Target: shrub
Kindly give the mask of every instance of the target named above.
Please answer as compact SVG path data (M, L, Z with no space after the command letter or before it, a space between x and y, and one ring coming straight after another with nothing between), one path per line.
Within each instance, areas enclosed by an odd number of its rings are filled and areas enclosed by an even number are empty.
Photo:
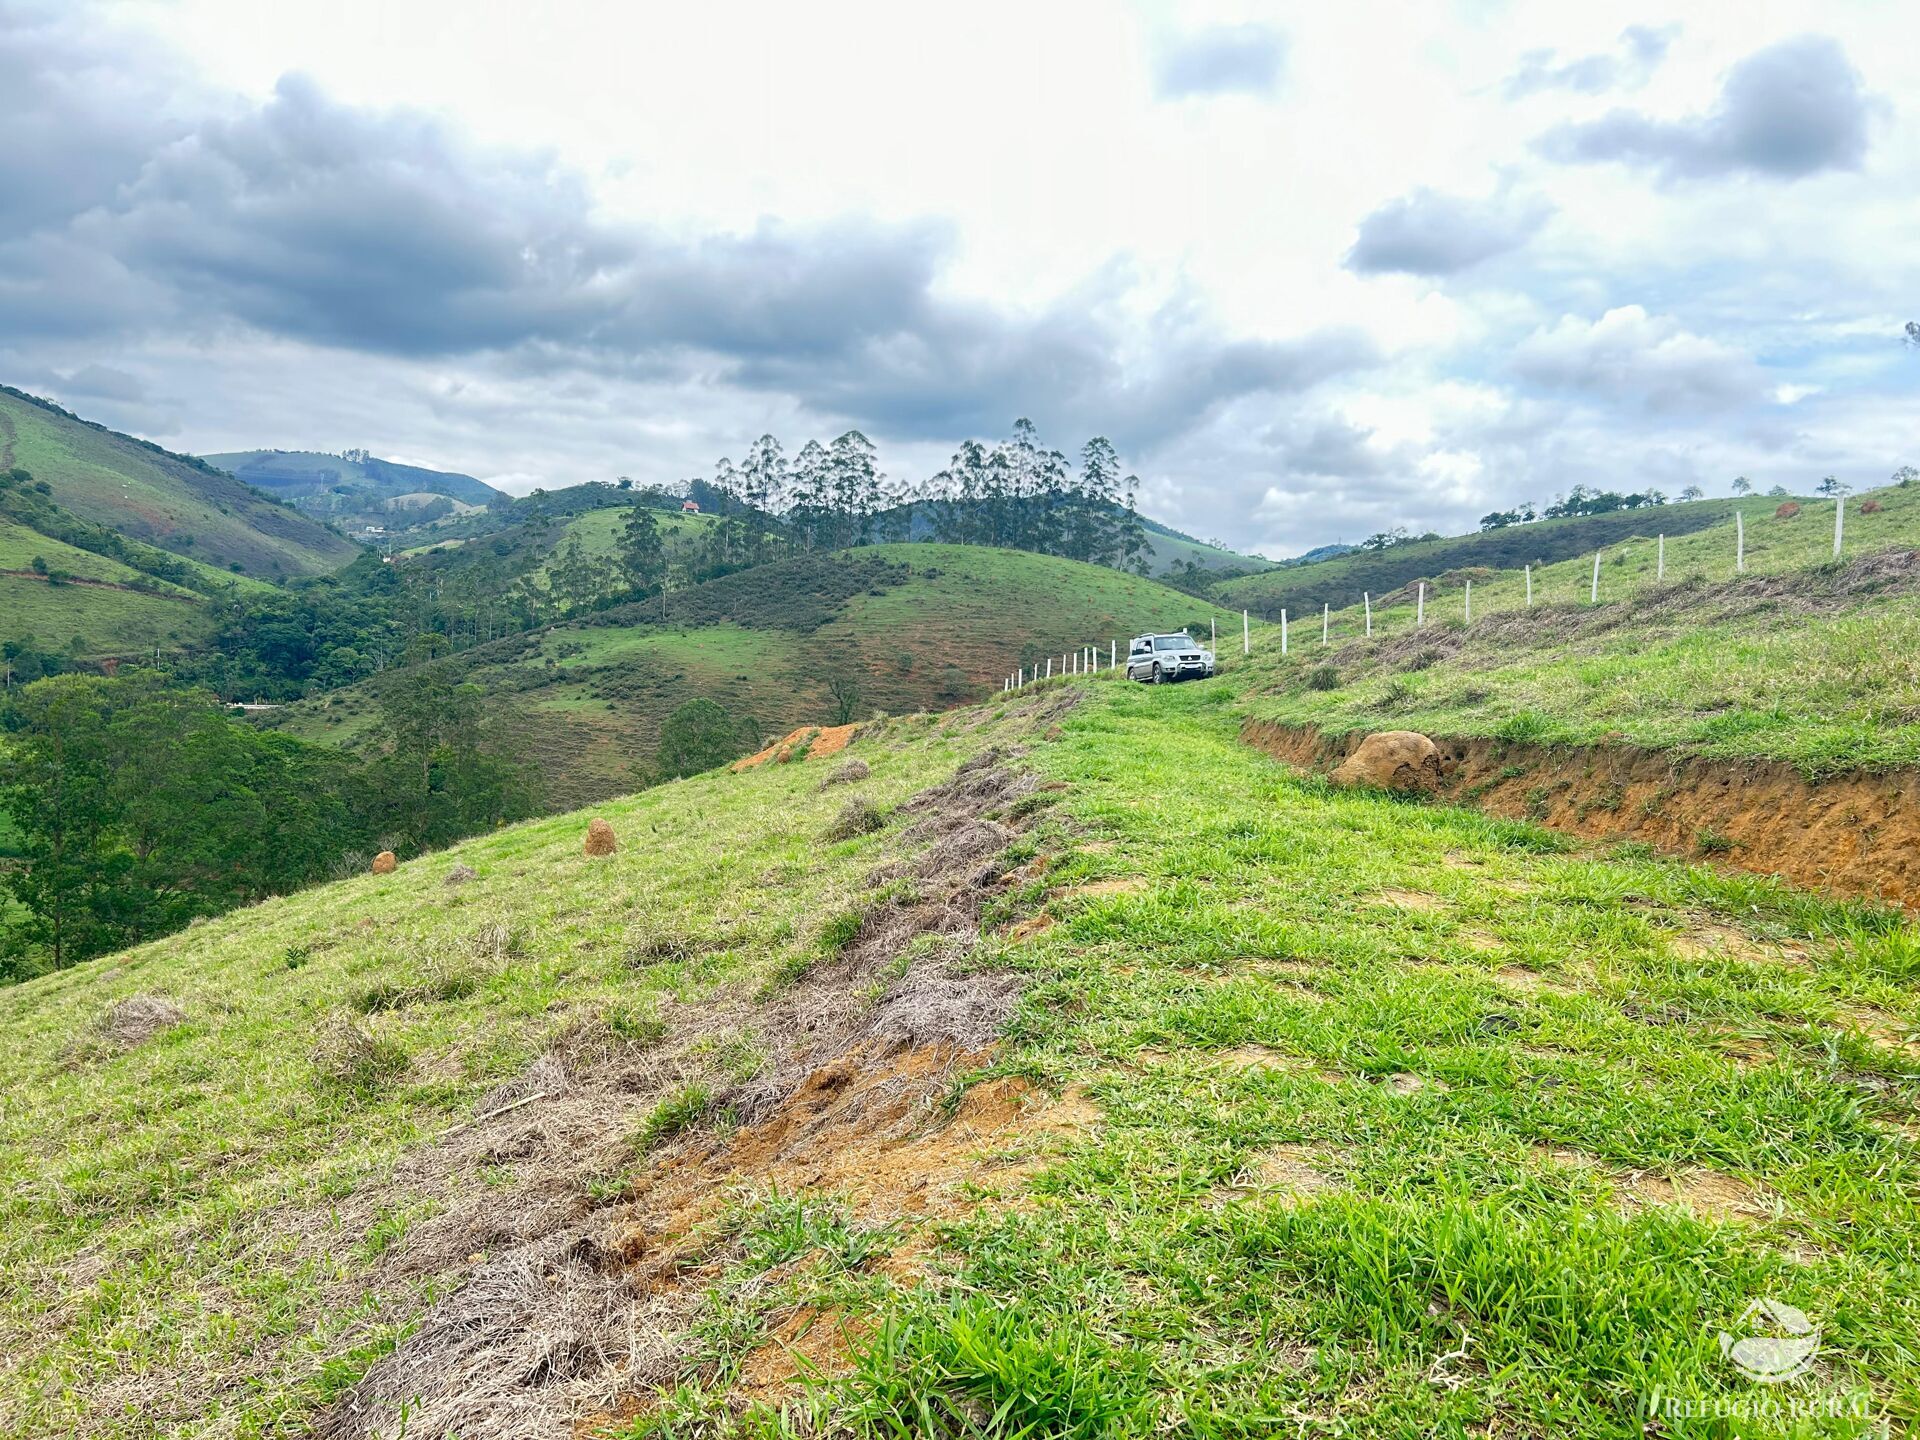
M364 1092L374 1090L381 1081L404 1070L409 1062L405 1051L395 1042L375 1036L345 1015L338 1015L321 1026L312 1055L315 1071L323 1080L347 1090Z
M1782 503L1775 512L1775 519L1787 520L1793 518L1801 512L1801 507L1797 502L1789 500Z
M848 801L825 833L824 838L831 841L845 840L880 829L886 824L885 816L873 802L862 797L856 797Z
M1859 508L1859 513L1865 515L1881 513L1884 509L1880 502L1874 499L1867 499L1862 502Z
M1696 835L1695 846L1697 853L1704 855L1716 855L1729 853L1735 848L1737 841L1709 827L1702 827Z
M1319 665L1310 670L1305 677L1306 688L1311 691L1324 692L1338 689L1340 685L1340 677L1336 669L1329 665Z

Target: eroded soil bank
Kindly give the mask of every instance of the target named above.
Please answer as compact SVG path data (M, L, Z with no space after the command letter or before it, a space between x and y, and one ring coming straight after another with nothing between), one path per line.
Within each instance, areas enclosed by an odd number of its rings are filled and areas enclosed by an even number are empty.
M1920 773L1857 775L1810 782L1785 763L1715 761L1623 746L1545 747L1489 739L1433 736L1446 764L1441 793L1448 799L1590 838L1643 841L1667 852L1785 878L1800 886L1920 908ZM1365 737L1365 732L1329 737L1310 727L1251 721L1242 728L1245 741L1291 764L1325 772L1345 759Z

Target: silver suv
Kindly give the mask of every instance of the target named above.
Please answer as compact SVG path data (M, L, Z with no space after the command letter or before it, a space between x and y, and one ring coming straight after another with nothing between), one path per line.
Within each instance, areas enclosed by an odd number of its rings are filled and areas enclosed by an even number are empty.
M1151 634L1135 637L1129 645L1126 674L1132 680L1155 683L1169 683L1187 678L1204 678L1214 674L1215 656L1182 631L1172 634Z

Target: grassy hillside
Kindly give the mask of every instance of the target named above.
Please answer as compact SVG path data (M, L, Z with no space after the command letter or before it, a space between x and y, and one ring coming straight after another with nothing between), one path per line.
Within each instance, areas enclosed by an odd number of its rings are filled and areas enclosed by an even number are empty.
M126 652L155 644L172 647L199 639L208 628L202 596L149 577L113 559L83 551L0 518L0 639L32 640L34 648L66 650L78 638L83 653Z
M1811 775L1920 765L1920 488L1891 488L1847 499L1846 560L1832 565L1833 501L1807 502L1794 518L1775 518L1776 500L1745 501L1747 570L1736 574L1734 525L1725 522L1667 539L1664 582L1653 537L1611 541L1601 555L1599 605L1592 605L1593 552L1534 571L1534 608L1526 608L1525 576L1512 571L1460 573L1428 584L1425 629L1415 629L1416 596L1409 586L1375 596L1373 640L1364 638L1364 616L1352 608L1334 615L1329 648L1322 650L1317 611L1294 629L1297 647L1287 663L1266 646L1257 660L1269 692L1254 708L1260 718L1312 724L1334 733L1394 726L1454 735L1495 735L1541 743L1621 741L1682 754L1788 761ZM1472 578L1473 624L1465 624L1466 579Z
M22 393L0 385L0 471L20 466L51 486L54 500L68 512L134 539L226 569L271 579L329 572L350 561L358 550L348 540L203 463L88 423Z
M1367 593L1379 596L1425 577L1430 580L1467 568L1513 569L1548 564L1638 535L1681 535L1731 520L1736 501L1706 500L1603 515L1541 521L1468 535L1400 544L1383 551L1357 550L1325 560L1288 566L1224 582L1212 593L1222 604L1276 619L1283 608L1296 616L1360 604ZM1751 512L1770 511L1777 502L1751 499L1743 503Z
M1802 1307L1824 1331L1819 1366L1791 1394L1862 1406L1900 1433L1920 1418L1920 1306L1915 1299L1920 934L1896 917L1629 853L1572 853L1557 835L1465 811L1329 791L1240 745L1234 699L1246 673L1174 690L1081 682L877 727L840 758L705 775L606 806L619 853L583 857L584 814L521 825L400 867L219 919L158 944L0 993L0 1086L34 1101L0 1111L0 1433L90 1436L491 1434L1212 1435L1639 1435L1655 1393L1709 1405L1753 1396L1716 1343L1757 1295ZM823 785L842 758L863 761L869 778Z
M671 596L664 624L652 604L631 606L468 653L457 660L540 765L558 803L576 803L631 787L650 767L663 720L686 701L702 696L720 702L753 735L769 737L833 713L832 676L852 676L858 717L879 709L897 713L948 706L996 688L1002 674L1082 643L1103 645L1144 628L1176 626L1205 611L1195 600L1150 581L1101 567L1020 552L925 544L864 547L844 559L800 558L732 575ZM374 719L382 679L279 712L273 719L304 738L352 743ZM571 523L595 525L606 512L594 512Z
M1266 570L1276 563L1261 557L1239 553L1202 541L1155 520L1143 519L1151 554L1150 567L1152 575L1163 575L1176 567L1190 563L1206 570Z

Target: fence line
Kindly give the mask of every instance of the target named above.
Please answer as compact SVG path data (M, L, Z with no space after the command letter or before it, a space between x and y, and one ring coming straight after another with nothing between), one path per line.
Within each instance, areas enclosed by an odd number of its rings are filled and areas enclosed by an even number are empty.
M1098 674L1101 670L1099 645L1094 642L1046 659L1044 671L1037 660L1030 674L1024 665L1003 677L1002 692L1017 690L1055 675L1056 657L1061 677ZM1840 559L1844 552L1846 495L1835 496L1833 558ZM1600 583L1605 551L1605 546L1594 551L1588 586L1588 605L1600 604ZM1744 510L1735 508L1735 573L1746 573ZM1424 577L1416 581L1414 629L1424 628L1428 581ZM1291 615L1288 606L1279 610L1280 655L1291 656ZM1665 533L1656 535L1655 582L1664 585L1666 566ZM1370 639L1375 632L1371 590L1362 592L1364 635ZM1524 605L1530 609L1536 601L1532 563L1523 564ZM1468 626L1473 623L1473 579L1463 579L1463 620ZM1331 645L1331 601L1322 601L1321 647ZM1251 655L1250 607L1242 609L1242 655ZM1118 640L1109 640L1106 668L1109 672L1120 669ZM1209 646L1218 654L1218 613L1209 616Z

